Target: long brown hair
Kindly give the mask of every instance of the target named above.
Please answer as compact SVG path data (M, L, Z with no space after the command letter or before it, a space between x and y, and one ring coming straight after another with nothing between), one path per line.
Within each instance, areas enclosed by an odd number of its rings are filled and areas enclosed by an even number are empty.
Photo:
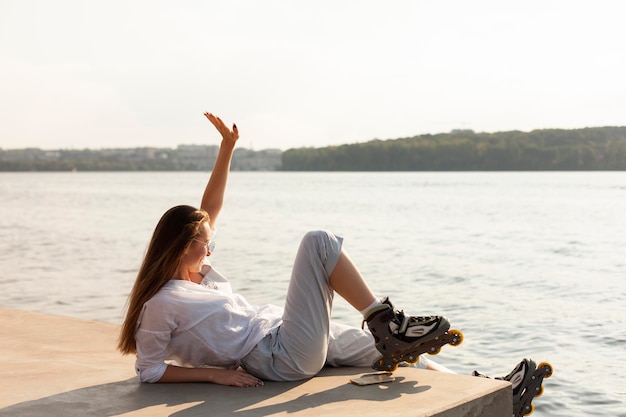
M126 316L122 326L118 343L118 349L125 354L136 353L135 333L143 306L150 299L171 279L179 265L182 257L192 240L200 235L200 229L202 224L209 221L209 215L203 210L185 205L180 205L169 209L160 219L155 229L148 247L142 264L139 270L132 290L129 296Z

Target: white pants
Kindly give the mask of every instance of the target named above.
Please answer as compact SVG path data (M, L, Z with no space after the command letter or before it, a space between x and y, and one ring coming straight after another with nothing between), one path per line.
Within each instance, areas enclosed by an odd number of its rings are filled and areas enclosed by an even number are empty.
M330 321L334 291L329 283L329 277L336 265L341 252L342 238L326 231L314 231L306 234L301 242L294 264L283 315L283 323L275 332L271 333L258 343L254 350L242 359L242 366L250 373L262 379L278 381L289 381L309 378L317 374L324 365L370 367L380 354L375 347L374 340L370 332L357 328L336 323ZM425 368L447 372L452 372L421 355L414 367Z
M295 259L283 314L283 323L277 330L264 338L251 353L242 359L242 365L248 372L262 379L281 381L299 380L311 377L317 374L325 364L336 366L370 366L379 355L375 347L373 338L369 332L358 328L332 323L330 319L334 292L329 282L329 277L336 265L341 252L342 238L326 231L314 231L306 234L302 240Z

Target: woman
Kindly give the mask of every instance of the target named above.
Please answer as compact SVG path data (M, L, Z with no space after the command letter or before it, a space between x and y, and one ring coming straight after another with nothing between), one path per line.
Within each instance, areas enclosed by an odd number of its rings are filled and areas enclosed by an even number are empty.
M296 258L284 310L272 306L254 307L238 294L233 294L228 281L204 261L214 248L211 236L218 216L222 208L232 154L239 135L236 125L229 129L220 118L208 113L204 114L222 136L219 153L202 198L200 210L187 206L176 206L166 212L156 227L129 299L129 306L120 337L119 348L122 353L137 353L136 368L141 380L147 382L181 382L204 381L243 387L261 385L261 378L273 380L296 380L314 376L325 364L370 366L380 354L370 333L330 322L333 293L338 293L363 314L372 332L387 332L388 323L407 327L394 336L410 346L449 329L449 324L444 317L405 317L393 309L390 302L377 299L341 246L342 238L325 231L310 232L303 239Z
M390 350L408 350L445 333L450 325L444 316L410 317L396 310L388 300L376 297L342 247L342 238L326 231L308 232L302 240L295 260L284 309L271 306L252 306L240 295L233 293L228 281L205 261L213 249L212 232L222 207L233 150L239 136L237 126L227 127L221 119L209 113L204 114L222 136L219 153L202 198L200 210L190 206L176 206L167 211L157 224L130 296L128 310L120 335L119 348L124 354L137 353L136 369L142 382L206 382L243 387L262 386L262 379L281 381L305 379L316 375L325 364L336 366L370 366L378 357L388 355ZM330 320L334 293L338 294L362 314L370 332L334 323ZM507 378L527 379L535 368L523 360ZM418 367L450 372L422 356L419 360Z

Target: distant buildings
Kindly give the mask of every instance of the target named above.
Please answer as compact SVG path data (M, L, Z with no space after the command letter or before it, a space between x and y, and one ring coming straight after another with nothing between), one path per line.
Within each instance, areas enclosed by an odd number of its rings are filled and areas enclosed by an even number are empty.
M0 171L54 171L77 170L81 171L132 170L181 170L200 171L212 169L219 150L217 145L179 145L176 149L147 147L141 148L123 148L92 150L88 149L78 150L43 150L35 148L4 150L0 148ZM280 170L282 163L282 151L278 149L269 149L258 151L236 147L231 165L231 170L250 171L267 171Z
M280 170L282 166L282 151L279 149L270 149L255 151L243 148L236 148L234 154L230 169L242 171L269 171Z

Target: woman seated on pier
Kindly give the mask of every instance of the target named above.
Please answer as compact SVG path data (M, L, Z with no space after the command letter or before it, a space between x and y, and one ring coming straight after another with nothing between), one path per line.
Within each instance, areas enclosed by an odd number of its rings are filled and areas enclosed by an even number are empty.
M393 307L389 300L375 295L342 247L342 238L326 230L307 233L301 243L295 260L284 307L250 305L243 296L233 292L228 281L206 261L214 248L212 234L223 204L230 164L239 133L235 124L230 128L219 117L204 113L222 136L219 153L201 200L200 209L189 206L176 206L167 211L156 226L130 296L127 314L120 334L119 349L126 354L136 354L136 369L142 382L209 382L240 387L262 386L262 380L287 381L311 378L325 366L371 366L378 358L391 356L389 349L408 351L446 333L450 326L446 318L441 316L418 317L405 315ZM335 292L362 314L368 330L342 325L331 321L331 309ZM535 371L534 361L524 360L506 377L519 392ZM451 371L420 355L414 366L441 371Z

